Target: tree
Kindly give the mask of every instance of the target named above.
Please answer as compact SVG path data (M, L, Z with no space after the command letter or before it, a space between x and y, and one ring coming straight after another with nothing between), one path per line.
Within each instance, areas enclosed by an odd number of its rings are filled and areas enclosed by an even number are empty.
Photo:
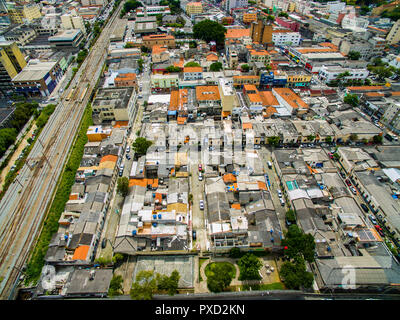
M187 63L183 66L186 67L198 67L202 66L198 63L193 61L191 61Z
M280 140L280 137L278 136L270 136L272 137L268 137L267 141L269 145L273 146L274 147L278 145Z
M0 157L2 157L8 148L10 146L14 143L18 134L17 130L14 128L2 128L4 129L0 129Z
M231 267L232 265L225 263L215 263L211 274L207 276L207 286L210 291L216 293L224 291L230 284L233 278L232 273Z
M112 297L113 296L120 295L123 293L122 282L123 284L123 279L121 275L114 275L112 279L111 280L109 288L108 295Z
M286 212L285 218L286 216L286 220L292 224L295 224L296 223L296 219L294 210L290 209Z
M153 271L149 271L141 270L136 277L136 281L132 285L130 292L131 299L136 300L151 300L153 296L157 289L157 285L156 278Z
M354 133L352 133L349 138L351 141L355 141L358 140L358 135Z
M329 136L325 138L325 142L327 143L331 143L332 142L332 138L333 137Z
M382 144L383 140L383 137L380 135L377 135L373 136L373 142L376 144Z
M234 258L240 258L242 254L241 255L241 251L240 248L236 247L234 247L230 249L229 253L229 257Z
M274 22L275 21L275 17L271 15L268 15L266 19L267 19L268 22Z
M284 239L281 242L282 246L286 248L284 252L285 256L289 258L295 260L300 258L304 259L309 262L311 262L315 260L314 254L315 246L314 237L310 234L305 234L297 225L292 224L289 227Z
M157 282L157 286L158 290L159 290L167 291L168 294L172 296L173 295L177 292L180 275L178 271L174 270L169 277L165 275L156 274L158 275L156 276Z
M134 44L130 42L127 42L124 47L125 48L133 48L134 46Z
M344 103L348 104L354 107L355 107L359 104L359 100L357 95L355 94L347 94L344 98Z
M143 4L141 2L134 0L129 0L125 2L123 8L124 13L131 12L129 11L134 10L138 8L139 7L143 7Z
M121 194L124 197L128 194L129 190L129 179L126 177L121 177L118 179L117 186L117 192Z
M197 48L197 42L193 40L189 41L189 48Z
M262 264L260 260L253 254L247 253L247 254L240 258L238 262L238 265L240 269L240 273L239 280L258 280L262 278L259 274L259 270L262 266Z
M143 70L143 66L144 62L143 59L139 59L138 62L139 72L140 74Z
M222 63L220 62L215 62L211 64L210 67L210 71L215 72L217 72L221 70L222 69L223 69Z
M279 272L282 279L285 285L288 289L292 289L297 290L301 288L311 288L313 281L313 275L311 272L307 272L305 266L304 261L298 261L294 263L292 262L287 262L283 263Z
M242 64L241 66L241 70L244 72L249 72L250 68L251 67L247 64Z
M351 60L359 60L361 56L360 52L354 51L350 51L348 54L348 58Z
M311 134L312 135L307 136L307 140L309 141L313 141L315 138L315 136Z
M170 73L174 73L181 72L181 68L173 66L172 64L170 67L169 65L166 69L166 71Z
M194 38L199 39L201 39L207 42L214 41L219 45L223 45L224 43L225 38L226 28L217 22L207 19L198 23L193 26L193 34Z
M145 155L147 151L147 150L152 144L152 142L143 137L139 137L133 142L132 146L134 151L139 155Z
M287 12L281 12L277 15L280 17L283 17L288 18L289 16Z
M116 253L116 255L115 253L112 259L112 262L115 264L120 262L123 261L124 257L124 255L120 253Z

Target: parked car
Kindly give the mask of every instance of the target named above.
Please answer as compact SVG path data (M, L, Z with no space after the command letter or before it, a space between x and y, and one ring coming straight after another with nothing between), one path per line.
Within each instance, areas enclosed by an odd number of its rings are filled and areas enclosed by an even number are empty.
M200 200L199 203L200 210L204 210L204 200Z
M199 181L202 181L203 180L203 176L201 172L199 174L198 180L199 178Z
M384 237L384 233L382 227L378 226L380 225L376 225L374 226L375 228L382 237Z
M342 178L345 178L347 176L341 171L340 170L340 174Z
M377 225L377 222L375 218L372 214L369 214L368 217L370 220L374 225Z
M107 243L107 239L105 237L102 241L101 247L104 249L105 248Z
M281 198L282 197L282 193L280 189L277 189L278 197Z
M203 171L202 170L202 164L199 164L198 167L199 172Z
M126 153L130 153L130 146L127 146L126 151Z
M130 153L129 155L127 152L126 157L126 159L129 160L131 159Z
M346 179L345 181L347 185L347 186L351 186L351 183L349 179Z
M196 240L196 232L194 229L192 232L192 236L193 240Z
M367 206L363 203L360 204L360 205L363 210L367 213L369 210Z
M285 202L281 196L280 200L281 206L285 206Z
M357 195L357 192L355 188L354 187L350 187L350 189L354 195Z
M121 168L119 171L119 177L122 177L123 173L123 169Z

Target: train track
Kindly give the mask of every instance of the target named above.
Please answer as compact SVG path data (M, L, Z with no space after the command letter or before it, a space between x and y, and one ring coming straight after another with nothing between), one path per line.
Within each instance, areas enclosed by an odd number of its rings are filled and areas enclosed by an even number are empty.
M24 187L18 184L14 183L0 203L0 276L2 280L0 284L0 299L11 299L12 289L18 279L19 273L18 267L22 266L26 261L39 231L46 212L51 203L52 195L71 146L85 109L86 105L100 75L101 69L106 57L110 34L113 30L115 21L122 7L122 2L108 22L93 48L79 70L68 91L64 93L59 104L40 135L42 150L37 142L30 152L34 155L41 153L39 160L31 171L26 164L21 170L20 177L25 183ZM71 91L75 90L70 101L64 100Z

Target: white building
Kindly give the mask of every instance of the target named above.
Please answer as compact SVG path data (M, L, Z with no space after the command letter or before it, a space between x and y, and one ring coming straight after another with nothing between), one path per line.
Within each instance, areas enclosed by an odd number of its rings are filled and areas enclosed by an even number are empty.
M320 69L318 74L320 79L326 82L329 82L336 79L339 75L345 73L345 72L349 72L349 76L344 77L344 79L349 80L357 79L361 79L363 80L367 78L370 72L366 69L359 69L345 68L338 66L327 66L323 65Z
M107 5L107 1L105 0L82 0L81 2L82 6L103 6Z
M276 46L285 45L297 46L300 45L301 37L300 33L298 32L279 32L279 30L274 30L272 34L272 40Z

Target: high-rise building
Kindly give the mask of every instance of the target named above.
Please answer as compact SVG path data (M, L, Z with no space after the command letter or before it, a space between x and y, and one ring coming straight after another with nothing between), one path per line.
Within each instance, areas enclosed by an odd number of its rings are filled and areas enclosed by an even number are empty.
M258 18L259 19L251 24L250 33L253 43L256 42L263 44L272 44L272 33L273 29L272 24L265 20Z
M13 86L11 80L26 66L26 62L24 57L20 50L15 42L0 41L0 94L5 95L12 92Z
M396 22L392 27L386 38L389 44L397 44L400 40L400 19L396 21Z
M17 23L21 24L25 22L30 22L35 19L39 18L42 16L40 10L40 8L38 4L25 4L7 3L7 9L10 19L13 23Z
M225 0L224 3L224 8L227 12L231 13L231 9L238 8L244 8L248 7L248 0Z
M86 30L83 19L82 17L77 15L76 12L74 12L70 14L65 14L61 16L61 28L65 30L74 29L80 29L84 35L85 33L86 35Z

